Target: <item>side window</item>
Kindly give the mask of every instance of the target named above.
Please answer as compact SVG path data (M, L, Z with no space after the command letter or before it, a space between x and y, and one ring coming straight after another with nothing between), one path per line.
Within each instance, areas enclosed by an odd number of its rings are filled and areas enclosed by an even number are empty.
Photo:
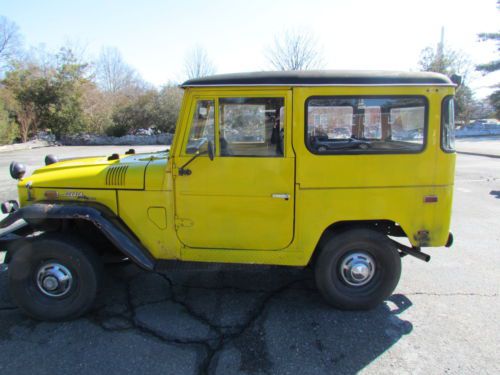
M283 156L284 154L284 98L240 98L219 98L219 126L220 156L249 156L270 157Z
M310 151L316 154L355 153L368 153L373 152L380 153L417 152L423 150L425 142L425 135L427 104L425 97L401 97L317 97L309 98L306 103L306 122L307 126L306 139L306 144Z
M455 152L455 131L454 108L454 101L453 97L448 97L443 100L442 108L441 131L441 145L442 149L446 152Z
M189 136L185 152L187 154L194 154L206 143L210 141L214 144L215 135L214 122L214 100L197 100L196 107L192 118Z

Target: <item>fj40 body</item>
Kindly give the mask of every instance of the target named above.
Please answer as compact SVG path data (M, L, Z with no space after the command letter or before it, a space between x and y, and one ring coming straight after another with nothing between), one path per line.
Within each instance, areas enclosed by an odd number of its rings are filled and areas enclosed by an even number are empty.
M365 309L374 307L392 293L401 275L401 257L408 254L429 261L422 247L450 246L453 238L449 232L455 166L453 104L455 83L443 75L428 73L319 71L219 75L184 82L184 97L172 146L163 152L136 155L134 151L109 156L59 160L49 154L45 165L26 177L22 165L13 162L10 174L18 180L19 201L8 201L2 206L7 216L0 222L12 297L25 313L40 319L53 320L76 318L91 307L103 273L103 259L112 253L128 259L146 270L157 271L165 261L236 263L313 267L318 288L329 304L341 309Z

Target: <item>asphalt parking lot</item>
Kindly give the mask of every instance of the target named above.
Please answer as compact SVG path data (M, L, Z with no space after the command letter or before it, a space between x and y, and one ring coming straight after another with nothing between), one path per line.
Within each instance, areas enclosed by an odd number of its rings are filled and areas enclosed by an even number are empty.
M394 295L376 309L366 312L343 312L328 307L317 292L309 269L245 266L173 266L161 274L145 273L129 263L108 266L106 282L92 311L76 321L57 323L38 322L24 317L12 303L8 293L6 272L0 272L0 371L1 375L46 373L97 374L349 374L499 374L500 325L498 320L500 276L500 159L468 155L458 155L452 231L455 235L455 244L451 249L441 248L427 249L433 258L428 264L410 257L404 257L402 278ZM51 153L63 156L101 154L124 151L127 147L60 147L0 153L0 199L15 198L15 183L7 173L10 160L23 161L30 169L43 164L44 155ZM163 149L164 147L136 147L137 151Z

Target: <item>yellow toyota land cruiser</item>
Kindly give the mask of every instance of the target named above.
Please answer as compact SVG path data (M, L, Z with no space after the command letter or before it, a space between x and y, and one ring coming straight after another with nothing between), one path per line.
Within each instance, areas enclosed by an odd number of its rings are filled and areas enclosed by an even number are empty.
M24 166L13 161L9 172L18 181L19 201L4 202L2 210L9 215L1 221L12 298L26 314L42 320L55 320L76 318L91 307L101 279L103 258L109 251L121 254L146 270L157 271L165 261L224 262L314 267L317 288L331 305L343 309L366 309L374 307L391 294L400 279L402 255L411 255L428 262L429 258L420 248L450 246L453 238L449 232L455 164L453 95L460 78L427 73L332 71L268 72L219 75L184 82L184 97L172 146L169 151L139 155L132 150L107 157L90 157L60 160L48 154L44 166L26 178Z

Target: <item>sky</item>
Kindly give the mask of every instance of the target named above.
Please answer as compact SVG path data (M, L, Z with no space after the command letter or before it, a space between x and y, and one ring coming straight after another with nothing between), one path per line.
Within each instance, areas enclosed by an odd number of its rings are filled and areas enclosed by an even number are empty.
M186 78L183 67L186 54L197 46L204 47L219 73L271 70L265 56L267 49L273 45L275 37L289 30L303 30L315 36L318 48L323 56L323 69L417 70L420 51L427 46L436 47L443 27L445 46L463 51L475 64L491 61L497 53L494 43L478 43L477 33L498 31L500 23L500 11L496 7L496 0L420 0L416 1L392 0L329 0L245 0L186 0L182 1L158 0L79 0L0 0L0 13L18 25L27 46L44 46L51 51L69 43L83 49L89 58L96 58L102 47L118 47L127 63L136 69L144 79L158 86L170 82L181 82ZM499 74L484 77L476 73L470 80L470 85L476 92L476 97L483 97L492 91L488 87L500 80Z

